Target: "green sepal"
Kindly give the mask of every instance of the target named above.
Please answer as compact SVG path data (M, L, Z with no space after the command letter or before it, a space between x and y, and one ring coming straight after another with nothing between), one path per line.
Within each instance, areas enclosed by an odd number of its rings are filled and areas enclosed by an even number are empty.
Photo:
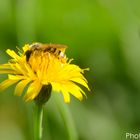
M41 106L41 104L45 104L50 98L51 97L52 85L50 84L46 85L43 85L43 86L37 97L35 98L35 102L36 104L40 104Z

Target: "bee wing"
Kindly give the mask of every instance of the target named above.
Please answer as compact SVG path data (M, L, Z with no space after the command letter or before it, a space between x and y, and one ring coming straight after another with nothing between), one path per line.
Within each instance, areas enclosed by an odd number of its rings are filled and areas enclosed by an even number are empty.
M43 44L39 46L42 48L55 48L63 52L65 52L65 49L68 47L66 45L56 44Z

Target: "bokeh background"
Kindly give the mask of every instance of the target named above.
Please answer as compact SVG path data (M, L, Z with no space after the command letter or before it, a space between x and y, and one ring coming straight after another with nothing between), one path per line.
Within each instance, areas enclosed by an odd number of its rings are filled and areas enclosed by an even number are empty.
M72 97L70 104L66 105L63 102L61 94L59 94L59 101L54 99L56 95L54 93L45 107L43 127L43 140L126 140L125 136L126 132L139 133L140 127L140 59L140 8L139 10L140 0L55 0L0 0L0 63L6 62L9 58L4 51L8 48L16 50L17 45L20 49L24 44L34 42L66 44L70 47L67 50L67 56L74 59L74 63L78 64L81 68L85 68L89 67L91 69L85 75L88 80L91 91L90 93L86 91L88 98L81 102ZM0 140L33 140L33 103L26 103L19 97L13 96L14 86L0 94ZM0 75L0 81L4 80L7 76Z

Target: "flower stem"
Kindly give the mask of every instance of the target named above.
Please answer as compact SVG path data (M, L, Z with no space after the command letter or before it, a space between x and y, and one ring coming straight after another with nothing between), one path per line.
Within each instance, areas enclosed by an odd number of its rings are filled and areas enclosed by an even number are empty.
M78 136L74 122L73 118L69 109L67 105L65 104L64 103L62 99L56 94L55 94L54 98L56 102L57 106L59 110L65 125L68 132L69 140L78 140Z
M41 140L42 136L42 126L43 112L43 104L36 103L35 105L34 116L34 140Z
M40 92L36 98L35 99L35 103L34 118L34 140L41 140L42 136L42 128L43 112L43 105L45 105L45 104L49 99L51 96L51 92L52 88L51 84L47 84L49 85L44 85L40 91Z

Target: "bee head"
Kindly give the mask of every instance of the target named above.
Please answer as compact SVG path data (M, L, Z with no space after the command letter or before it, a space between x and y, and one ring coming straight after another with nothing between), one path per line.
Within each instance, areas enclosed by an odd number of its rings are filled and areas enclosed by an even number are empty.
M34 43L30 45L30 48L33 49L39 49L39 48L41 45L41 43Z

